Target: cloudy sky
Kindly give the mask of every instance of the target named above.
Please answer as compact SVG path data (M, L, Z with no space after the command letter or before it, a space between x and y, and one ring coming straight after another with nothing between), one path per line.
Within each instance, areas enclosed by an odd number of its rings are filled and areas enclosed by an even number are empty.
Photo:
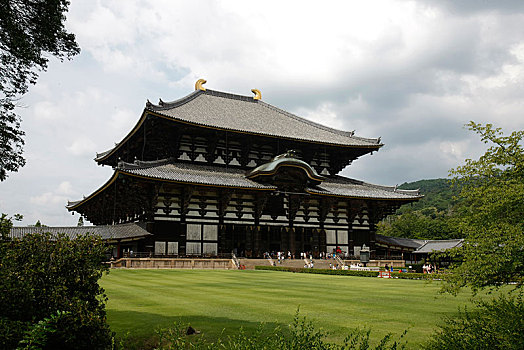
M344 170L344 175L375 183L393 185L421 179L446 177L449 169L481 154L484 148L476 136L462 126L470 120L500 126L507 132L524 128L524 1L303 1L116 1L71 0L66 27L75 34L82 51L73 61L61 63L54 60L21 102L20 113L26 133L25 154L27 165L0 184L0 212L24 214L23 224L34 224L37 220L52 226L76 225L79 214L71 215L64 207L68 200L78 200L94 191L110 177L112 169L95 165L94 154L109 149L129 132L140 116L146 101L173 100L191 93L198 78L205 78L210 89L248 95L253 87L261 90L264 101L309 119L344 130L355 130L359 137L381 137L385 145L379 152L363 157Z

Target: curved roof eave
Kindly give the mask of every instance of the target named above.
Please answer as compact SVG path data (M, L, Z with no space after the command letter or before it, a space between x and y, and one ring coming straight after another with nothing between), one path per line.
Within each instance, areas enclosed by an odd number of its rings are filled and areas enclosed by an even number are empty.
M115 152L133 136L140 128L144 122L146 118L147 114L147 110L145 107L140 118L137 123L129 133L118 143L112 149L99 153L97 153L95 158L93 159L98 163L100 163L105 160Z
M97 154L94 160L99 163L110 157L138 131L144 122L148 114L165 119L195 126L224 131L268 137L277 138L282 138L295 141L309 142L314 143L341 147L356 148L371 148L377 150L381 148L384 144L380 142L380 138L372 139L354 136L352 132L348 132L328 127L308 120L261 101L256 101L291 118L303 121L318 128L359 140L369 142L369 144L363 145L352 145L340 143L335 143L315 141L303 138L279 136L266 133L249 131L238 130L231 128L215 126L179 118L162 113L163 110L175 108L189 102L201 94L206 92L199 90L175 101L165 103L161 99L161 105L155 105L148 101L139 120L133 129L113 148ZM217 93L235 96L246 99L253 99L250 97L219 92ZM213 92L213 90L208 91Z
M238 186L230 185L232 186L222 185L210 184L194 182L188 182L179 180L175 180L152 177L134 174L121 169L117 169L109 180L97 190L90 195L81 200L77 201L69 201L66 207L68 211L72 211L94 198L108 187L111 186L120 174L132 177L155 181L170 183L184 184L189 185L209 187L216 187L236 189L242 190L244 189L258 191L272 191L276 190L276 187L252 187Z
M371 200L376 200L399 201L404 201L409 202L418 200L424 197L423 196L411 197L382 197L378 196L374 197L369 196L347 195L333 193L324 191L320 191L313 189L306 189L306 192L313 195L317 195L324 196L342 198L354 199Z

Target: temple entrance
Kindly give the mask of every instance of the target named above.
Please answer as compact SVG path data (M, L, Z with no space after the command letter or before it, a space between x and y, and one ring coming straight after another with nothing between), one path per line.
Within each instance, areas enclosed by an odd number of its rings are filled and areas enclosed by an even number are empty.
M309 227L294 227L292 228L284 226L260 226L236 224L226 224L220 226L219 251L224 257L232 252L238 257L257 258L263 258L265 253L270 253L275 254L279 251L284 252L289 252L296 257L302 252L307 252L315 257L319 256L322 232L320 229Z

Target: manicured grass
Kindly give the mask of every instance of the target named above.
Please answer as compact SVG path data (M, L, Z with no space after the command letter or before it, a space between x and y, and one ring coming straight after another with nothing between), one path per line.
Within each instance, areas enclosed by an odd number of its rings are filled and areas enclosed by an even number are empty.
M451 315L457 311L457 307L469 304L470 293L463 293L456 297L438 294L438 282L429 283L424 281L321 275L298 274L286 272L260 271L184 270L112 270L109 275L103 277L101 283L109 298L107 309L110 327L120 336L129 332L130 337L140 341L153 337L155 328L171 326L175 320L190 324L210 339L215 339L224 331L225 335L235 333L241 327L247 330L254 330L262 321L272 328L278 325L284 328L291 322L296 311L300 306L300 315L305 316L317 326L331 332L329 340L340 341L345 337L349 328L372 328L371 338L377 340L389 332L399 335L407 329L408 348L416 348L428 338L444 315Z

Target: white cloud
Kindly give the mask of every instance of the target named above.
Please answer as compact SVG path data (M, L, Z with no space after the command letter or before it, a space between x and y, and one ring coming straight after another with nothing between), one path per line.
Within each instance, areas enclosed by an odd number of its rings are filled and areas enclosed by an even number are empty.
M41 119L45 121L52 121L59 120L65 117L65 115L59 107L53 103L49 101L43 101L38 103L34 107L34 114L37 119Z
M318 106L315 110L303 109L298 110L297 114L305 118L320 124L328 126L334 128L341 129L344 127L340 117L333 109L331 103L325 103Z
M30 202L35 205L44 207L51 206L64 206L67 202L67 196L74 195L78 193L73 190L71 183L68 181L63 181L52 191L46 192L39 195L30 197Z
M97 146L91 139L84 136L82 136L78 138L74 140L74 141L67 149L70 153L77 156L80 155L94 155L97 149Z

